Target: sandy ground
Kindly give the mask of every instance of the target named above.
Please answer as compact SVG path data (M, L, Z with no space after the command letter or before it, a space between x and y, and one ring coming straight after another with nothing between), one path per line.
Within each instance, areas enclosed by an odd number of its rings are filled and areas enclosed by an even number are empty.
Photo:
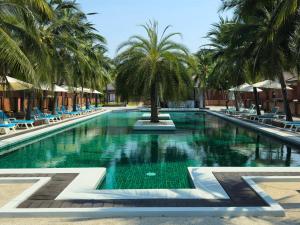
M279 201L286 210L286 217L267 217L263 218L247 217L224 218L202 217L197 218L191 217L177 217L173 218L161 217L150 217L148 218L144 217L136 218L92 219L86 219L42 218L0 218L0 225L44 225L53 224L57 225L59 224L66 225L70 224L81 225L178 225L194 225L198 224L205 225L257 225L269 225L273 224L278 225L291 225L300 224L300 193L296 191L300 189L300 184L292 182L280 183L272 183L261 183L260 186L270 194L275 199ZM32 184L13 184L14 189L10 184L0 185L0 206L6 203L9 198L16 196Z
M16 184L10 183L0 183L0 207L2 207L12 199L16 197L20 194L25 190L30 187L33 183L20 183Z

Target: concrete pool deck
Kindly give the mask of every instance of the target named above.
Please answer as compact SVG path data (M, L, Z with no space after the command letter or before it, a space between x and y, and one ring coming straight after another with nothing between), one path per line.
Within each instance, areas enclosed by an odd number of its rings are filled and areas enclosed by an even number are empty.
M0 217L70 217L93 218L112 217L159 216L211 216L215 217L222 216L285 216L284 209L258 185L262 182L300 182L300 168L221 168L200 167L196 168L189 168L196 189L187 189L186 192L198 190L201 195L196 195L189 198L180 190L171 190L157 189L153 192L145 190L126 190L117 190L118 198L114 190L105 190L105 195L115 195L114 198L104 197L102 190L95 190L105 174L105 168L51 169L8 169L0 170L0 182L20 183L25 181L36 182L21 194L13 199L0 209ZM135 196L139 191L145 196L137 198L130 198L130 195ZM175 196L170 196L168 191L177 192ZM159 190L161 196L155 196Z
M170 114L167 113L163 113L158 115L159 120L169 120L171 119ZM150 120L151 114L152 113L144 113L141 118L141 119L146 120Z
M149 120L137 120L133 127L134 130L139 131L175 131L176 129L176 127L173 121L171 120L159 120L159 122L157 123L153 123Z
M0 225L46 225L50 224L61 225L67 225L71 224L78 225L150 225L156 224L167 225L214 225L218 224L231 225L251 225L255 224L260 225L268 225L272 224L279 225L298 225L300 220L300 196L298 192L299 188L299 183L295 183L291 182L287 183L277 182L261 182L257 184L285 208L286 216L284 217L205 217L144 217L122 218L66 218L51 217L25 218L26 217L18 218L0 218ZM15 196L15 193L20 193L24 190L23 185L29 185L21 183L19 184L14 184L2 186L0 184L0 193L10 193L12 188L16 191L10 197Z

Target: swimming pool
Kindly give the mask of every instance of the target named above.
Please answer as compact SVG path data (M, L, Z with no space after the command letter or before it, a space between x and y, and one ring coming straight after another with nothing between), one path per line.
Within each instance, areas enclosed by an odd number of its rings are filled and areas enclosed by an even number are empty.
M19 150L0 158L0 168L59 168L82 167L107 167L107 176L99 188L104 189L130 189L153 188L191 188L187 167L192 166L208 166L212 167L229 166L255 167L260 166L300 166L300 150L289 146L276 140L266 137L203 112L176 112L170 113L177 129L173 132L136 132L131 129L133 125L142 114L142 112L114 112L105 114L70 128L64 132L58 133L21 147L15 146ZM8 148L0 151L8 150Z

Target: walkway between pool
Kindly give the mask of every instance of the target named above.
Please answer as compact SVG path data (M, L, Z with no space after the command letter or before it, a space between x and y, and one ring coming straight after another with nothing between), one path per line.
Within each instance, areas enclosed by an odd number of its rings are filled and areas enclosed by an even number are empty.
M0 209L0 217L35 217L51 216L72 217L116 217L151 216L239 216L243 215L250 216L284 216L284 209L258 186L258 182L291 182L300 182L300 168L225 168L195 167L188 169L194 189L159 189L137 190L96 190L105 176L106 168L42 169L6 169L0 170L0 183L10 182L36 182L32 186Z

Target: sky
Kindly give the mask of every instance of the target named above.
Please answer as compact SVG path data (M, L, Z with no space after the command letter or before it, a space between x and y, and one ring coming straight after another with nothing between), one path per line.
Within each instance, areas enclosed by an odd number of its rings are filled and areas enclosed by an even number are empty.
M96 12L98 15L89 16L89 20L93 23L99 32L106 38L109 50L108 54L111 58L115 56L117 47L131 36L136 34L140 35L144 34L143 30L139 25L144 24L151 20L157 20L161 29L168 25L172 26L169 32L180 32L183 37L177 40L184 44L191 52L195 52L203 45L209 43L205 37L207 33L211 28L211 24L218 22L220 15L227 16L218 12L219 8L221 4L221 0L76 0L80 5L82 10L87 13Z

